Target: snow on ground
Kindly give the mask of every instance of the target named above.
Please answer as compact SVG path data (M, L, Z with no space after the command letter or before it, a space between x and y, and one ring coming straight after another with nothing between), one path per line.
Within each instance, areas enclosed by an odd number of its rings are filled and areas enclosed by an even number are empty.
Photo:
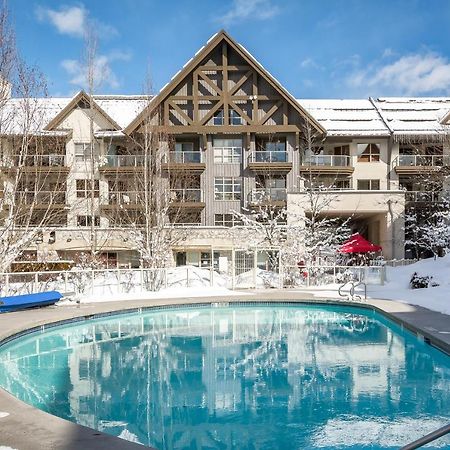
M386 267L386 281L384 285L367 285L367 298L396 300L408 304L421 306L436 311L450 315L450 254L444 257L435 259L431 258L422 260L410 265L395 268L391 267ZM339 284L329 284L323 286L307 288L300 291L305 292L309 292L315 296L325 297L329 296L334 298L338 297ZM418 289L412 289L409 287L410 279L415 271L420 276L433 276L432 281L437 282L440 286ZM362 288L356 288L357 294L362 294Z

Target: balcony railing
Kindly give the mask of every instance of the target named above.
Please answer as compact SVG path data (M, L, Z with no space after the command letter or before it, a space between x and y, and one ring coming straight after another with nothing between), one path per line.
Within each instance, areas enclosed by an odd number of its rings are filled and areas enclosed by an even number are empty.
M133 191L110 191L108 194L108 203L111 205L137 205L140 200L140 196L141 192Z
M288 153L285 151L271 151L265 150L267 151L256 151L252 152L249 156L249 163L265 163L284 162L288 162Z
M103 162L102 166L113 167L136 167L143 166L144 162L144 155L106 155L105 159Z
M51 167L66 166L66 155L55 154L43 155L35 155L12 155L10 158L6 157L3 162L4 164L17 167L17 166L34 167Z
M188 188L186 189L170 189L170 200L173 202L181 202L181 203L185 202L194 203L203 201L203 194L201 189Z
M405 197L407 202L437 202L441 201L441 193L439 192L427 191L406 191L405 193Z
M331 167L335 166L340 167L347 167L351 166L351 161L350 156L344 155L310 155L312 156L307 156L302 160L302 165L311 166L326 166Z
M15 191L15 198L16 202L20 202L27 205L60 205L66 203L66 192L44 191L35 192L21 191Z
M260 189L255 189L250 192L249 197L249 203L256 203L279 202L285 202L287 198L287 188L258 188Z
M419 166L440 167L450 164L450 155L398 155L394 160L394 167L397 166L407 167L408 166Z
M164 162L166 163L189 164L193 164L191 163L197 164L203 162L202 151L170 151L165 157Z

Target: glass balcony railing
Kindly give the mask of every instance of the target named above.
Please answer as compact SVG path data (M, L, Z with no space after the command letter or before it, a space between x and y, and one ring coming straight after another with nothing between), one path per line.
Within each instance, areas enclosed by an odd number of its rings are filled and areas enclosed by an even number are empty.
M170 189L170 200L173 202L189 202L193 203L198 202L202 202L203 200L202 190L194 188L187 188L183 189Z
M450 165L450 155L400 155L395 158L394 163L394 167L397 166L407 167L408 166L421 166L440 167Z
M344 155L312 155L304 157L301 165L308 166L327 166L331 167L335 166L340 167L347 167L351 166L351 161L350 156Z
M143 166L144 162L144 155L106 155L104 162L101 166L112 167L130 167Z
M15 191L15 201L28 205L47 205L49 206L58 204L63 206L66 202L66 192L44 191L35 192L21 191Z
M266 150L264 151L258 151L252 152L249 156L249 163L261 163L288 162L288 153L285 151L270 151Z
M278 202L282 202L286 201L287 197L287 188L259 188L251 191L249 195L249 203L257 203Z
M26 167L51 167L66 166L66 155L57 154L39 155L34 154L32 155L24 155L14 155L10 157L6 157L4 163L7 165L15 166Z
M202 153L201 151L170 151L168 155L165 159L165 162L174 163L181 163L179 164L187 163L185 164L194 163L199 163L203 162Z

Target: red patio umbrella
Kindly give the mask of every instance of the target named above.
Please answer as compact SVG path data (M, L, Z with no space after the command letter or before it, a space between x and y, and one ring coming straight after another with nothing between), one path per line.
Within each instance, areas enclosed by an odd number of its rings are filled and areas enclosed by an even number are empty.
M381 251L382 247L374 244L367 240L362 236L358 233L354 233L346 242L344 242L337 252L344 253L364 253Z

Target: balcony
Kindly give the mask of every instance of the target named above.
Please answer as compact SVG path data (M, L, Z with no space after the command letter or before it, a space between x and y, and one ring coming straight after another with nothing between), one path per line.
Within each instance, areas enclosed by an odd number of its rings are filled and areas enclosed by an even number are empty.
M163 163L163 168L167 170L178 171L188 171L194 173L201 173L206 169L206 165L203 159L203 153L200 151L171 151L164 156Z
M248 200L249 205L256 206L256 205L263 206L271 205L272 206L285 206L287 198L287 188L277 188L260 188L252 190L249 195Z
M252 152L249 156L248 163L249 168L255 172L281 172L288 173L292 168L292 162L289 162L288 157L288 153L285 151L276 150L278 151L261 150Z
M170 203L172 208L181 208L198 209L202 209L206 206L203 197L203 193L201 189L195 188L183 188L179 189L170 189Z
M55 173L56 174L68 174L70 170L67 164L67 160L66 155L56 154L40 155L42 154L24 155L19 155L5 156L2 160L1 164L4 169L8 171L13 171L19 168L20 170L29 174L33 174L35 172L40 174L43 172L49 174Z
M66 192L56 191L41 191L37 192L21 191L16 191L14 195L15 197L15 201L25 205L33 206L33 208L38 209L57 209L66 207Z
M305 172L319 174L326 174L330 173L350 175L354 172L354 168L351 163L351 157L346 155L311 155L303 158L300 167L300 172Z
M433 203L437 203L442 201L442 193L433 191L406 191L405 196L406 202L421 203L426 203L428 204Z
M99 168L100 172L106 175L110 174L127 173L132 173L136 170L139 170L144 164L144 155L106 155Z
M450 165L450 155L399 155L394 159L393 164L396 173L404 175L413 175L419 173L426 173L440 170L442 168Z

